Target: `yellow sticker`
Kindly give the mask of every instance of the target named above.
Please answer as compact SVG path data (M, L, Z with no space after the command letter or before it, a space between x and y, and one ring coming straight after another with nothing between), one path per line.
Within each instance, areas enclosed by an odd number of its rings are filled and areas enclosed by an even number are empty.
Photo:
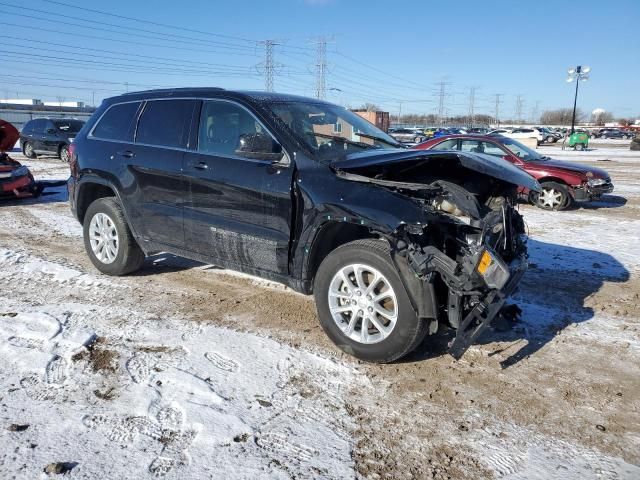
M482 255L478 264L477 268L478 272L484 275L484 274L490 265L491 265L492 261L491 255L485 250Z

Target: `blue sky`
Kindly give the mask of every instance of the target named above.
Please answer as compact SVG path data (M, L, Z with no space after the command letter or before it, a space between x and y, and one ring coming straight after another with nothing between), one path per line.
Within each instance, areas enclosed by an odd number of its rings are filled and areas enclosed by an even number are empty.
M475 87L475 112L493 113L496 93L501 93L501 117L515 116L516 96L521 94L523 118L546 109L572 106L573 86L565 82L567 67L583 63L592 67L591 80L582 84L579 105L585 112L600 107L624 117L640 116L640 1L495 1L407 2L344 0L201 1L197 0L143 2L115 0L109 2L60 0L71 7L47 0L0 0L0 12L6 25L1 33L7 54L0 56L0 96L77 99L89 102L122 92L157 86L215 85L230 88L265 88L262 73L265 47L255 42L274 38L275 90L314 96L315 88L315 37L327 36L327 84L329 100L354 106L370 101L396 114L401 104L403 113L433 113L437 110L439 82L446 81L445 107L449 115L467 113L470 87ZM92 9L157 23L143 23L82 9ZM190 30L173 29L158 24L182 27Z

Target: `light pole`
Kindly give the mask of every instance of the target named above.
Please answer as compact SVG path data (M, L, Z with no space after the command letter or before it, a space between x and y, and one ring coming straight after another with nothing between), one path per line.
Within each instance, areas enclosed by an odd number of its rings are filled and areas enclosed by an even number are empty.
M575 91L572 119L571 129L570 133L573 134L575 130L575 122L577 101L578 91L578 86L580 81L584 81L588 80L591 68L587 66L582 66L578 65L577 67L572 67L568 69L568 76L566 80L569 84L575 80L576 84Z

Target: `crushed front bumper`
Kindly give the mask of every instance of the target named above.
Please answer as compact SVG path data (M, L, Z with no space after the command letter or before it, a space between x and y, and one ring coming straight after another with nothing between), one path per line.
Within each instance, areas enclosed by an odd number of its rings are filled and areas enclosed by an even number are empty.
M607 179L606 183L599 185L595 186L591 186L587 184L580 187L574 187L574 197L576 201L590 201L594 199L600 198L602 195L612 193L614 190L614 186L610 179Z
M497 254L487 247L479 247L474 254L464 258L463 263L458 263L433 247L424 247L409 253L408 257L409 265L420 278L427 279L432 272L437 272L448 288L447 316L449 324L456 329L456 335L449 345L449 353L458 360L469 347L491 324L502 308L506 300L516 289L528 266L525 250L507 265ZM483 258L488 252L495 263L499 263L502 274L499 282L495 283L496 277L489 277L481 275Z
M462 319L462 311L458 309L454 312L449 311L449 319L452 320L452 314L457 315L458 326L455 337L449 345L449 352L454 358L459 359L469 347L490 325L492 321L501 310L506 300L516 289L528 266L527 257L523 255L512 262L509 266L510 277L501 290L494 289L489 291L480 299Z

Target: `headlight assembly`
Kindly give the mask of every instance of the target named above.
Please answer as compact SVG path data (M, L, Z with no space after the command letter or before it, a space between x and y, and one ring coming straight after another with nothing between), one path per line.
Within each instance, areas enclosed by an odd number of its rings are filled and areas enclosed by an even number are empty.
M29 172L28 168L25 166L21 166L16 169L12 171L11 176L14 177L19 177L27 175Z
M480 258L476 267L477 272L481 275L489 288L501 290L505 286L510 276L509 270L506 264L494 253L488 249L485 249L480 256Z
M594 187L605 185L608 182L604 179L598 178L592 178L587 181L589 186Z

